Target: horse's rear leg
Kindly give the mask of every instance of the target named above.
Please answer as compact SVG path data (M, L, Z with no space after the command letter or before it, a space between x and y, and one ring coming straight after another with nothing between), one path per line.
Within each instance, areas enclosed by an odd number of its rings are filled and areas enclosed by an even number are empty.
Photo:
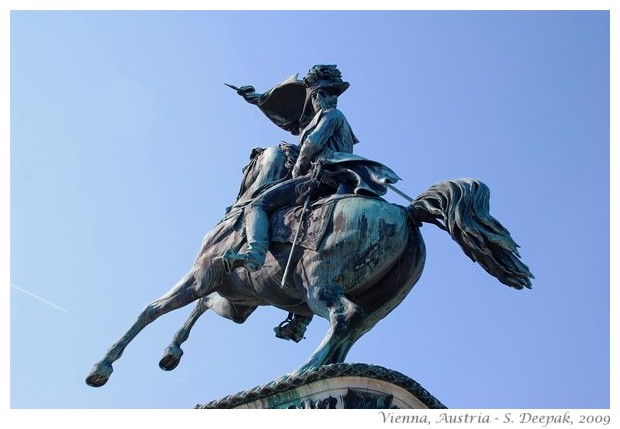
M164 354L159 363L160 368L167 371L175 369L178 365L183 354L183 351L180 346L188 339L192 328L201 315L209 309L213 310L219 315L229 319L237 323L243 323L256 308L255 306L248 306L236 305L221 296L217 293L213 293L198 300L196 306L184 324L176 333L170 345L165 349Z
M355 335L356 330L366 317L365 311L358 305L346 297L339 285L325 288L315 287L310 289L308 297L308 304L312 310L330 321L330 328L320 345L310 358L296 372L301 372L311 368L316 368L326 364L342 362L351 346L359 337Z
M323 364L339 363L343 362L354 343L373 327L380 320L368 314L360 323L355 326L347 340L342 342L339 346L336 347L329 360Z
M197 285L192 274L188 274L177 283L167 294L155 301L147 305L143 311L139 315L137 320L119 341L116 342L108 351L102 360L96 363L86 379L86 383L93 387L99 387L104 385L109 378L113 370L112 363L119 359L127 346L142 329L162 315L174 310L182 307L194 301L199 298L199 289L200 285Z

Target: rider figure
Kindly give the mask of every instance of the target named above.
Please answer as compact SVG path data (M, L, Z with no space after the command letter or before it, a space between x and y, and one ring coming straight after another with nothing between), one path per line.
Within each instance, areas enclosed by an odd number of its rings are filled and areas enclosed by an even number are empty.
M246 207L244 214L247 239L247 249L245 255L227 254L225 258L236 259L243 259L245 267L252 272L259 270L264 264L269 245L269 216L280 208L294 205L298 202L304 184L308 183L312 175L312 165L318 161L328 161L339 153L353 153L353 147L358 141L344 115L336 107L338 97L349 87L349 83L342 80L340 72L335 65L315 65L303 80L306 90L306 101L300 120L299 140L300 152L292 171L292 178L281 183L265 191ZM313 115L311 120L304 124L304 117L308 118Z

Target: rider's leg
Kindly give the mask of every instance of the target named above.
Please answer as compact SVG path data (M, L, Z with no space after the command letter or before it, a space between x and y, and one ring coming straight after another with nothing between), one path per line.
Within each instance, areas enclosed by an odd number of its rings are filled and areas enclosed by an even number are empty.
M266 191L247 206L244 212L244 217L248 244L246 252L244 256L245 267L250 271L257 271L264 264L269 245L269 233L270 225L269 216L276 211L281 208L295 204L300 195L300 187L309 179L306 177L299 177L294 179L288 180ZM241 255L228 254L224 256L231 259L236 259Z
M255 206L249 205L244 212L244 219L246 227L247 241L247 249L245 255L245 267L252 272L259 270L264 264L269 245L269 216L266 210L260 205Z

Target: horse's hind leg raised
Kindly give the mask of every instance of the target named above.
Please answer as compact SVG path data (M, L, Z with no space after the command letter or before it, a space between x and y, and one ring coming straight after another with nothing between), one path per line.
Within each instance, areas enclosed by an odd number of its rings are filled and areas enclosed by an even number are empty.
M108 351L102 360L96 363L86 379L86 383L93 387L99 387L104 385L108 380L113 370L112 363L119 359L127 346L137 335L142 329L162 315L191 303L200 297L200 289L201 285L196 282L193 274L188 274L179 281L167 294L147 305L138 317L136 321L120 340L117 341Z

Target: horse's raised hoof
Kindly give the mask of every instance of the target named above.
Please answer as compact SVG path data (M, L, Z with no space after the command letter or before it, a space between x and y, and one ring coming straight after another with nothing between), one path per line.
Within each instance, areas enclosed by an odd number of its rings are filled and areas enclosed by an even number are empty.
M164 355L161 359L159 363L160 368L166 371L170 371L176 368L180 362L183 352L181 348L173 345L174 346L170 346L165 350Z
M110 376L113 371L113 368L111 364L105 362L101 362L94 365L91 371L85 381L89 386L94 387L100 387L104 385L108 380Z

